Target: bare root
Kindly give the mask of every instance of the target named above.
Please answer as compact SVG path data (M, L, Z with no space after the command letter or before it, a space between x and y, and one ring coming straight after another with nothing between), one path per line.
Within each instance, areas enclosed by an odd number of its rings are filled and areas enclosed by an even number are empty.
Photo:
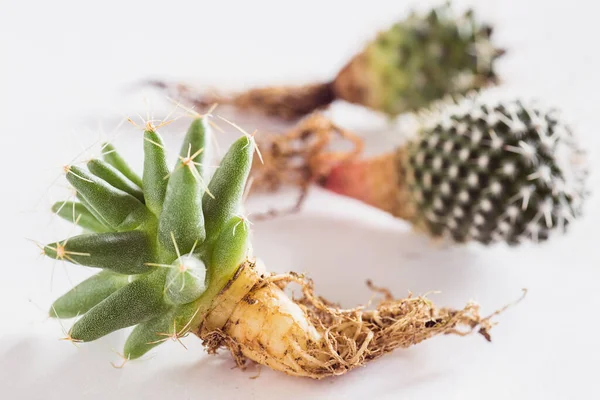
M238 366L244 368L248 359L291 375L320 379L327 376L343 374L399 348L406 348L437 335L452 334L463 336L479 332L486 340L491 341L489 332L494 324L491 319L506 308L501 309L486 317L481 317L478 304L470 302L462 309L436 308L430 300L423 296L394 299L388 291L372 287L386 297L372 309L365 307L344 309L315 295L311 281L298 274L291 273L262 277L233 311L228 321L222 328L198 333L210 352L215 352L219 348L224 347L230 350ZM281 291L290 283L300 285L302 298L292 300Z
M273 192L284 186L299 187L300 193L295 204L290 210L278 211L271 211L269 215L279 214L298 211L305 198L310 185L327 177L332 169L337 165L357 158L362 153L364 145L362 139L348 131L341 128L320 113L314 113L298 123L296 127L282 135L271 135L264 138L259 144L262 150L263 161L255 160L251 170L252 186L252 191ZM347 151L332 151L328 148L337 136L351 143L353 148Z
M339 375L399 348L406 348L434 336L442 334L456 334L464 336L476 331L490 341L489 331L493 325L489 317L480 317L478 304L470 302L461 310L445 308L436 309L433 303L425 297L413 297L411 293L405 299L395 299L387 289L378 288L368 282L370 287L384 295L384 300L378 303L373 311L361 307L350 309L341 309L321 297L315 296L312 281L297 275L289 275L289 280L301 286L303 295L297 302L305 311L314 325L324 330L324 348L312 352L314 356L326 355L325 360L318 362L326 375Z
M330 104L335 98L331 83L310 84L299 86L277 86L253 89L235 94L221 94L214 92L201 93L187 85L181 84L173 84L162 81L150 81L149 84L164 90L172 97L193 105L202 109L210 106L215 103L233 106L239 110L253 112L286 120L297 120L316 110L322 109Z

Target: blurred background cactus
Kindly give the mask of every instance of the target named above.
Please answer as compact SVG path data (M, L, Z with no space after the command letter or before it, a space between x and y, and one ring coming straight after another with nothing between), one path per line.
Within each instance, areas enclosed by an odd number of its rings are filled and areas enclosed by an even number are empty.
M462 94L497 84L498 80L495 69L495 60L505 52L492 43L492 27L478 21L471 9L461 14L454 10L449 2L425 12L412 12L407 18L396 23L390 28L381 32L344 66L333 81L320 84L312 84L294 87L269 87L253 89L231 96L212 95L198 92L181 84L172 84L160 81L152 82L157 86L168 89L175 96L200 107L207 107L214 103L230 104L239 109L260 113L285 119L295 119L327 106L336 99L358 104L391 116L425 107L449 94Z
M492 27L478 22L472 9L460 15L448 3L423 14L414 12L406 19L395 24L387 30L379 33L375 39L343 69L333 83L334 91L337 97L393 116L425 107L447 95L465 94L469 91L476 90L499 83L495 68L495 60L505 52L492 43Z
M410 198L418 215L417 224L434 236L447 236L460 243L470 239L487 244L500 241L514 245L528 239L536 242L546 240L552 231L564 232L568 224L582 213L583 200L587 195L586 183L587 165L584 152L571 131L560 118L556 110L548 110L519 101L489 103L467 98L459 102L439 105L430 115L425 115L421 130L404 151L398 151L400 169L403 167Z

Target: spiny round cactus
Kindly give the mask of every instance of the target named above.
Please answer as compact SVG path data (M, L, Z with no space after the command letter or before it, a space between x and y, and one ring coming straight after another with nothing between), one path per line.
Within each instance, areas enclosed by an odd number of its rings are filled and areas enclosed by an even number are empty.
M448 3L433 9L425 14L413 12L410 16L382 32L342 68L333 81L299 86L257 88L236 94L223 96L197 93L184 85L172 85L162 82L152 82L157 86L174 91L177 96L203 107L216 103L229 104L242 109L287 119L296 119L326 106L338 99L365 106L391 116L425 107L449 94L463 94L470 90L476 90L498 83L494 66L495 60L505 52L491 43L492 27L477 22L471 9L459 16Z
M470 90L478 89L495 83L497 79L494 69L494 60L504 52L494 47L491 42L492 29L488 26L479 24L470 10L460 17L447 4L431 10L427 15L413 13L405 20L395 24L389 29L380 33L375 40L369 43L363 51L344 68L334 83L334 90L338 96L393 116L408 111L416 110L444 97L449 94L463 94Z
M67 339L74 341L92 341L119 329L135 326L126 341L123 355L126 360L138 358L167 339L179 340L190 332L197 335L211 354L224 347L229 349L240 368L249 359L291 375L318 378L343 374L397 348L404 348L439 334L477 332L489 339L490 318L479 317L477 304L470 303L462 310L436 309L430 300L420 297L393 300L386 297L374 310L338 309L314 294L310 281L295 273L277 275L266 273L249 254L249 226L240 213L241 201L255 146L252 136L244 136L232 144L210 181L204 167L208 137L205 118L198 118L190 126L174 170L168 168L162 139L152 124L146 124L144 135L144 170L141 180L110 145L103 160L90 160L86 169L74 166L67 167L67 178L76 190L78 202L58 202L53 208L57 214L91 232L43 246L44 253L52 258L101 269L99 273L84 281L53 303L50 316L64 318L79 317L70 330ZM283 290L288 283L300 284L304 296L301 300L288 297Z
M145 160L143 178L139 178L109 144L105 148L104 160L93 159L87 163L87 170L76 166L68 166L67 179L76 190L78 202L58 202L52 208L61 216L92 232L47 245L43 251L50 257L103 270L77 286L56 301L51 308L51 316L66 318L81 316L68 334L73 341L91 341L121 328L136 325L124 348L127 358L136 358L164 340L166 333L186 332L201 317L247 256L249 231L245 219L239 215L243 190L250 167L254 145L250 137L242 137L232 145L208 185L204 163L207 158L207 128L205 119L196 119L190 126L174 169L170 170L166 162L164 145L154 126L147 124L144 134Z
M518 101L490 103L475 97L468 97L456 102L445 102L423 115L424 119L420 132L400 154L400 167L406 171L410 198L415 204L415 220L433 236L448 236L459 242L475 240L486 244L499 241L516 244L527 238L537 241L546 240L553 229L564 230L571 220L580 214L582 201L586 193L584 182L586 175L583 150L579 148L570 129L559 119L556 112Z

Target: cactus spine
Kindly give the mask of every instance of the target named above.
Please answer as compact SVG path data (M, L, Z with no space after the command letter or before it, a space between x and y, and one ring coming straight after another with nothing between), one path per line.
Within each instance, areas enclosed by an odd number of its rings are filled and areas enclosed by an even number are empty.
M433 236L447 235L457 242L473 239L486 244L501 241L514 245L528 239L539 241L547 240L552 231L564 231L569 223L582 214L582 202L586 195L585 180L587 173L583 149L579 147L572 132L560 119L555 110L548 110L520 101L489 103L466 97L462 101L440 107L427 117L420 133L410 144L405 152L407 160L399 160L406 170L410 197L419 211L418 220Z

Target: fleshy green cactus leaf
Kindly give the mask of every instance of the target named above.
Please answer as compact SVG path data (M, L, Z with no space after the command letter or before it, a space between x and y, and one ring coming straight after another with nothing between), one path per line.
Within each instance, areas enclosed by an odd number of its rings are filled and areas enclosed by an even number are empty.
M94 158L87 163L88 170L93 174L99 178L102 179L114 187L123 191L131 195L143 203L144 201L144 195L141 189L118 170L106 162Z
M92 341L113 332L148 320L164 311L167 307L163 300L163 288L166 271L161 268L148 275L132 282L117 291L95 306L86 313L74 324L69 333L71 339L75 341Z
M193 255L186 255L179 258L172 264L174 266L168 270L165 286L165 297L170 303L177 304L185 304L193 301L199 298L206 290L206 267L204 263Z
M159 239L162 245L173 253L177 250L186 253L190 251L192 247L203 242L206 236L204 226L204 216L202 212L202 199L206 186L204 179L203 165L205 158L205 149L207 144L206 123L204 118L198 118L193 121L185 137L176 166L169 179L162 212L159 221Z
M192 160L198 172L199 176L203 179L205 178L204 166L205 160L209 159L208 155L210 137L206 117L201 118L196 118L190 126L184 139L180 152L180 157L185 159L188 158Z
M140 323L134 328L128 337L124 347L123 356L127 359L131 360L139 358L155 347L170 339L174 329L174 320L176 313L172 310L165 314L161 314L147 321Z
M109 223L111 227L117 230L127 230L136 228L144 223L148 222L151 217L146 208L139 200L127 193L119 189L115 188L103 180L76 166L70 166L67 175L67 179L84 199Z
M100 233L109 231L109 229L94 216L82 203L70 201L61 201L55 203L52 207L53 212L62 218L72 223L75 223L84 229L94 232Z
M107 228L107 231L111 231L112 228L111 228L109 223L104 219L100 213L96 210L91 205L81 194L77 193L76 197L79 201L96 219L98 221L104 226Z
M107 270L104 270L85 280L55 301L50 309L49 316L57 318L72 318L83 314L112 294L117 290L125 286L129 283L129 276L115 273Z
M240 206L246 182L250 170L255 145L253 139L245 135L233 143L221 162L220 166L216 171L208 186L208 192L204 194L202 205L206 222L206 233L209 241L216 240L217 236L226 222L240 211Z
M202 212L202 183L195 166L191 161L180 160L177 166L170 176L162 213L160 214L158 235L161 245L172 253L178 255L189 252L194 246L203 242L205 238L204 216Z
M129 336L125 344L123 354L126 359L136 359L142 356L156 346L170 339L179 340L185 336L189 332L192 321L202 309L192 303L184 305L172 307L168 312L160 315L140 324L135 327Z
M167 165L164 143L160 135L155 130L146 130L144 133L144 161L143 182L144 194L147 206L156 216L160 215L167 188L169 169Z
M240 217L236 216L228 221L221 231L213 251L212 258L213 272L215 276L219 276L229 280L239 265L246 257L249 249L250 241L250 230L248 225L248 221Z
M125 232L117 232L97 233L75 236L63 241L49 244L43 248L46 255L53 258L91 267L107 269L124 274L139 274L149 272L153 268L145 265L155 259L155 253L152 242L146 233L141 231L129 231Z
M117 151L113 145L109 143L105 143L103 146L103 159L108 163L118 170L124 175L132 182L141 188L142 186L142 180L125 161Z

